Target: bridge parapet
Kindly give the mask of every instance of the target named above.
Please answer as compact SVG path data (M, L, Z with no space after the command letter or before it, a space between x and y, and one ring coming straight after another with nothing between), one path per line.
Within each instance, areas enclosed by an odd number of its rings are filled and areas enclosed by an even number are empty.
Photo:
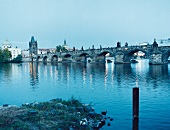
M70 61L75 62L79 61L83 62L87 62L87 58L90 58L91 61L102 61L102 62L106 60L106 54L110 54L110 56L113 56L115 60L115 63L130 63L130 59L132 58L133 54L139 51L141 51L146 54L145 55L149 57L149 63L152 64L163 64L168 62L168 58L170 55L170 46L160 46L158 47L157 43L152 44L154 45L138 45L132 46L114 47L103 48L101 47L96 49L92 48L93 49L89 49L83 50L85 49L79 50L70 51L64 52L60 52L44 54L36 55L38 56L34 57L34 61L36 61L36 59L39 59L39 61L55 62Z

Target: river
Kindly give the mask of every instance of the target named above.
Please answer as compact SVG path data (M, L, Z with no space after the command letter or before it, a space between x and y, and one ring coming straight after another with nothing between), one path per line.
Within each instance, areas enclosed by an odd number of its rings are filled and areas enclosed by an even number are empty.
M41 63L36 64L36 63L8 64L0 64L0 105L7 104L16 105L20 106L22 103L38 101L48 101L55 98L59 98L68 99L73 96L78 99L85 103L91 103L94 107L96 111L100 113L103 109L108 111L107 115L115 119L111 122L111 126L106 126L102 128L105 130L132 130L133 123L132 118L132 87L139 87L139 129L142 130L165 130L170 129L170 65L149 65L147 60L139 60L139 63L133 64L120 64L108 63L104 64L100 63L86 63L88 64L80 63L59 63L53 64L49 63L45 64Z

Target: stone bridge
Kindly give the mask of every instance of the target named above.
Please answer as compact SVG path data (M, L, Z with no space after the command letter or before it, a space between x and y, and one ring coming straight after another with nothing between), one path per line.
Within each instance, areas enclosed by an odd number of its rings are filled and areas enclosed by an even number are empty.
M168 63L168 59L170 55L170 46L160 46L159 48L155 39L152 45L134 46L126 46L120 47L122 46L117 45L117 47L105 48L100 47L99 49L90 49L84 50L83 48L80 50L70 51L64 52L60 52L45 54L37 55L33 57L33 61L42 62L101 62L105 63L107 53L109 56L110 57L114 57L114 62L115 64L119 64L130 63L130 59L131 61L133 54L139 51L140 51L144 53L146 58L149 58L149 64L164 64Z

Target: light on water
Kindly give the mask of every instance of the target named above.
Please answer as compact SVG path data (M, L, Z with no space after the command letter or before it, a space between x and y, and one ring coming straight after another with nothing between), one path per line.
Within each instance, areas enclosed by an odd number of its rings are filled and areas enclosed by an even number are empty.
M152 129L156 130L165 129L165 130L170 128L170 119L169 121L170 113L170 85L170 65L148 65L148 60L137 60L140 62L133 64L120 64L108 63L104 64L100 63L87 64L79 63L61 63L53 64L49 63L45 64L41 63L23 63L22 65L14 64L0 64L0 86L1 90L0 99L0 105L6 104L19 105L26 102L43 101L48 101L54 98L59 98L68 99L72 96L74 96L81 99L83 103L88 103L92 102L97 112L99 112L103 110L107 110L109 116L114 118L114 120L109 127L105 127L102 129L115 129L117 130L132 129L132 87L139 87L139 129L143 130Z

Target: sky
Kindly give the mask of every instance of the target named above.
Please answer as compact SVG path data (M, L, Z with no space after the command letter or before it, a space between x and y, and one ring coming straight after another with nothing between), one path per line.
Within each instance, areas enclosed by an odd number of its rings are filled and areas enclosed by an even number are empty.
M139 43L146 42L153 43L154 38L158 39L166 39L170 37L170 0L0 0L0 41L1 45L7 38L10 41L12 45L23 49L27 49L32 36L34 36L38 43L38 48L54 48L59 45L63 45L65 38L70 49L74 47L73 46L79 49L83 46L86 49L91 48L93 44L95 48L99 48L101 44L103 48L104 47L115 47L117 42L120 41L123 47L127 41L129 45L138 45Z

